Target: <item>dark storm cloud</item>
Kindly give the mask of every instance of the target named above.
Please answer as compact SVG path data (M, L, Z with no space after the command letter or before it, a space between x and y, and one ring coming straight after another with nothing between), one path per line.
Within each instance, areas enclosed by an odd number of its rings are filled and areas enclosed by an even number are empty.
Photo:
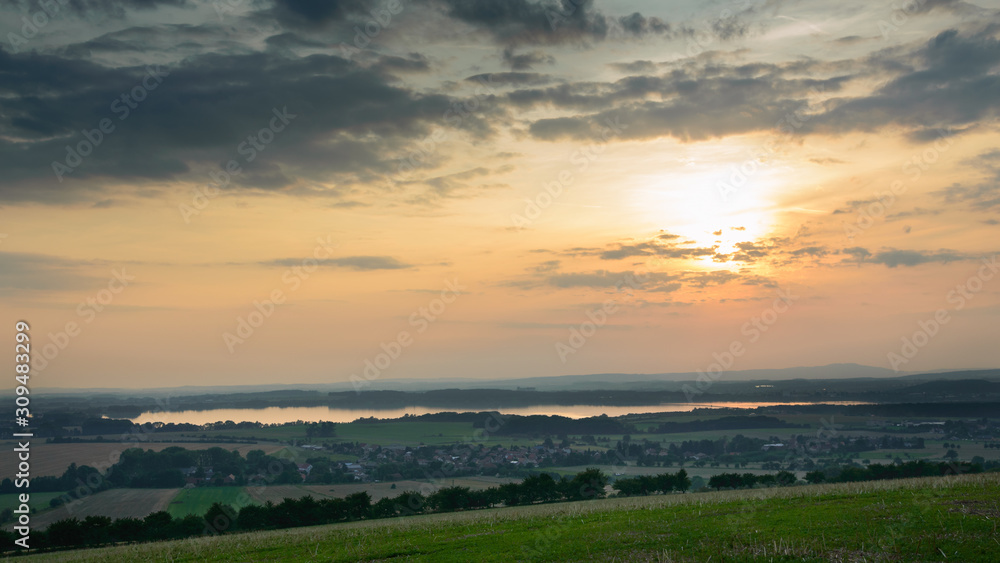
M596 112L569 117L541 119L532 123L529 130L534 137L544 140L575 139L593 139L596 131L609 122L618 122L629 126L620 136L625 139L642 139L670 136L686 141L695 141L752 131L772 129L783 117L807 110L806 95L811 92L837 92L849 79L848 75L820 79L791 77L792 70L776 65L755 65L709 69L678 69L661 76L632 76L607 84L566 84L544 89L527 89L507 94L507 101L518 107L546 106Z
M546 74L522 72L499 72L474 75L464 79L469 82L481 83L487 81L495 85L514 86L534 86L547 84L553 81L552 77Z
M960 128L950 127L948 128L922 128L916 129L907 133L907 137L911 142L919 144L932 142L960 135L972 127Z
M96 12L112 14L117 14L126 9L141 10L151 10L163 6L179 7L193 5L189 0L56 0L60 6L64 5L73 11L82 14ZM0 0L0 7L11 7L23 10L33 9L40 5L36 2L28 0Z
M68 4L75 10L81 13L96 11L111 12L123 9L146 10L155 9L162 6L189 6L193 4L188 0L68 0Z
M292 32L285 32L268 37L265 42L270 47L278 49L286 49L309 48L314 49L329 48L329 44Z
M379 177L389 169L385 154L410 140L424 136L431 125L440 123L452 100L436 94L417 94L394 84L388 70L420 71L427 63L422 57L381 57L368 67L335 56L319 55L297 58L270 53L228 55L208 54L188 58L174 67L154 69L162 80L124 118L123 96L142 86L152 67L106 67L95 63L38 54L12 55L0 49L0 95L4 96L4 113L0 118L0 167L5 171L0 183L0 199L45 201L73 199L66 192L86 179L153 180L177 178L192 170L201 170L199 180L207 180L207 170L233 158L242 164L247 174L236 179L234 184L274 190L302 179L360 182ZM68 144L75 146L104 119L110 119L115 129L60 183L52 171L52 161L65 162ZM238 145L273 122L275 111L295 116L251 162L238 152ZM456 126L487 131L475 118L461 120Z
M0 0L0 8L4 8L16 10L26 14L31 14L43 10L53 17L66 17L64 13L91 22L109 18L122 19L126 17L129 12L149 12L162 7L187 8L193 8L195 3L190 0L54 0L44 3L33 0Z
M542 88L525 88L506 94L506 102L519 109L543 107L574 111L578 114L536 120L529 125L530 134L540 140L591 139L608 119L630 125L620 138L645 139L668 136L684 141L697 141L756 131L773 130L789 116L804 116L805 124L798 133L843 133L853 131L873 132L888 126L903 126L913 142L929 142L960 133L1000 114L1000 77L995 70L1000 62L1000 41L996 40L997 26L988 26L977 31L947 31L926 42L906 48L887 49L861 59L826 62L803 60L779 64L755 63L734 66L689 58L665 74L639 74L608 83L582 82ZM811 107L808 96L841 93L851 81L878 75L890 75L890 80L866 96L833 98ZM618 69L650 72L661 66L646 61L619 64Z
M499 45L506 47L543 45L584 44L611 39L626 39L669 34L671 26L659 18L645 16L638 12L627 15L606 15L595 9L591 0L398 0L396 15L402 10L421 12L426 16L431 13L472 26L476 32L486 36ZM379 21L374 12L383 13L390 4L383 0L337 0L326 2L311 0L274 0L273 4L257 12L257 18L262 21L272 19L289 28L322 28L333 22L342 23L365 20Z
M539 50L535 50L527 53L516 54L513 48L505 48L502 54L503 61L505 65L510 67L514 71L532 70L535 66L543 64L551 65L556 62L554 57Z
M365 14L381 6L382 2L377 0L274 0L274 5L267 13L285 25L292 27L321 27L331 22L343 21L350 16Z
M241 43L242 35L236 28L216 25L213 21L199 25L183 24L166 24L135 26L109 32L85 41L56 48L49 54L72 59L81 59L93 63L103 60L116 60L131 57L170 55L175 59L200 55L209 50L214 50L237 53L250 51Z
M1000 61L1000 42L996 38L997 29L992 26L977 32L962 33L954 29L943 32L910 53L901 55L892 51L874 55L871 62L888 68L897 67L906 69L870 95L832 101L824 112L811 119L807 127L821 132L874 131L888 125L901 125L914 129L914 140L923 141L935 138L935 130L966 126L996 116L1000 107L1000 77L995 70Z
M656 17L647 17L637 13L626 16L612 17L604 15L593 7L593 0L544 0L537 2L525 0L480 0L475 2L463 0L441 0L447 15L455 19L481 27L499 43L510 46L521 45L542 45L575 44L604 40L616 35L623 37L639 37L647 35L661 35L670 32L670 25Z

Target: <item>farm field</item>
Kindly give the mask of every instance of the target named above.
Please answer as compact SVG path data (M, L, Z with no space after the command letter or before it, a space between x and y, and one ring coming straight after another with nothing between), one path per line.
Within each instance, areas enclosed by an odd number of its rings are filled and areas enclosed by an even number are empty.
M88 516L107 516L113 518L135 517L140 519L151 513L167 509L170 502L177 494L180 489L110 489L84 498L74 503L43 511L32 517L32 526L42 530L57 520L74 517L82 519ZM38 507L40 503L36 501L34 493L31 498L34 506Z
M349 561L400 558L416 561L693 561L720 560L759 561L877 561L916 560L995 561L1000 553L1000 535L993 524L1000 515L1000 473L968 476L796 487L715 493L662 495L462 512L274 531L197 538L188 540L36 555L31 561Z
M472 442L474 429L472 423L454 422L389 422L387 423L373 423L338 425L336 441L351 441L373 443L378 443L382 445L416 445L423 443L428 445L449 444L456 442Z
M203 516L214 503L228 504L238 509L242 507L255 502L251 495L246 494L246 489L242 487L200 487L188 489L182 489L169 501L169 505L164 509L176 518L183 517L189 515Z
M38 442L31 444L31 467L33 476L61 476L71 463L100 468L105 468L118 461L122 450L132 447L160 451L168 447L177 446L189 449L208 449L214 447L222 447L228 451L237 450L244 455L250 450L259 449L269 453L282 449L283 445L270 443L250 444L182 442L157 442L125 443L118 442L73 444L50 444ZM4 456L0 461L0 475L11 475L16 473L15 467L16 460L15 456ZM17 447L13 442L2 442L0 448L6 449Z

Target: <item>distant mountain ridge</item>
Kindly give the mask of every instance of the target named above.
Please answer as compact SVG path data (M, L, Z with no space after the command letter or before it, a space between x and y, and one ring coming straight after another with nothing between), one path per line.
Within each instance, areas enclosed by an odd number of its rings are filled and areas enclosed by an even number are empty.
M952 380L937 380L895 390L895 393L902 395L921 394L929 394L939 396L976 394L983 395L1000 394L1000 381L990 381L983 379L966 379Z
M660 388L673 383L679 388L683 383L698 380L698 372L674 373L643 374L609 373L548 376L508 379L375 379L364 389L410 391L451 388L472 389L497 388L504 389L531 388L547 390L641 389L652 384ZM986 380L1000 381L1000 369L968 370L899 374L890 369L850 363L840 363L823 366L725 371L718 381L725 382L816 380L839 380L864 379L929 381ZM287 384L192 386L153 388L37 388L43 392L53 394L114 394L142 392L147 395L187 395L288 390L341 391L354 389L346 377L341 382L322 384Z

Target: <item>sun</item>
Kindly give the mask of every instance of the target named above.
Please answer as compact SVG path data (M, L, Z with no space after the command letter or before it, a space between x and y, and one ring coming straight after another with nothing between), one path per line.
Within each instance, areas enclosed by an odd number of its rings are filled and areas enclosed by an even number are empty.
M781 212L779 202L794 183L793 171L781 163L773 162L748 164L746 145L737 144L720 148L700 147L681 147L686 157L663 157L654 161L657 166L639 177L631 194L631 204L644 222L671 234L679 235L675 242L686 248L713 249L712 255L701 254L690 260L692 268L719 269L746 267L745 263L721 260L719 256L737 254L741 243L759 243L781 229L778 223Z
M676 241L686 247L714 249L716 255L732 254L740 250L737 244L757 241L770 235L776 227L773 206L763 194L748 194L738 200L722 201L710 189L687 189L683 194L659 192L656 203L649 208L659 210L658 224L662 230L680 236ZM734 263L716 261L713 256L701 256L693 261L692 266L714 269L735 267Z

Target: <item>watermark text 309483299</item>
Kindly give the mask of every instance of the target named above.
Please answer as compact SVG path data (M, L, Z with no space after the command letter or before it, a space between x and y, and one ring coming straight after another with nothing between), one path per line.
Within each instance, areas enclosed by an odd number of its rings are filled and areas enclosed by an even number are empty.
M13 486L25 492L19 492L15 503L18 507L14 510L15 520L14 530L16 534L15 544L23 548L29 548L30 534L30 496L28 491L30 484L30 441L21 439L33 437L32 433L26 431L30 422L30 391L28 387L30 376L30 326L25 321L18 321L15 325L15 379L17 384L15 388L15 423L25 431L13 434L17 445L14 449L17 469Z

